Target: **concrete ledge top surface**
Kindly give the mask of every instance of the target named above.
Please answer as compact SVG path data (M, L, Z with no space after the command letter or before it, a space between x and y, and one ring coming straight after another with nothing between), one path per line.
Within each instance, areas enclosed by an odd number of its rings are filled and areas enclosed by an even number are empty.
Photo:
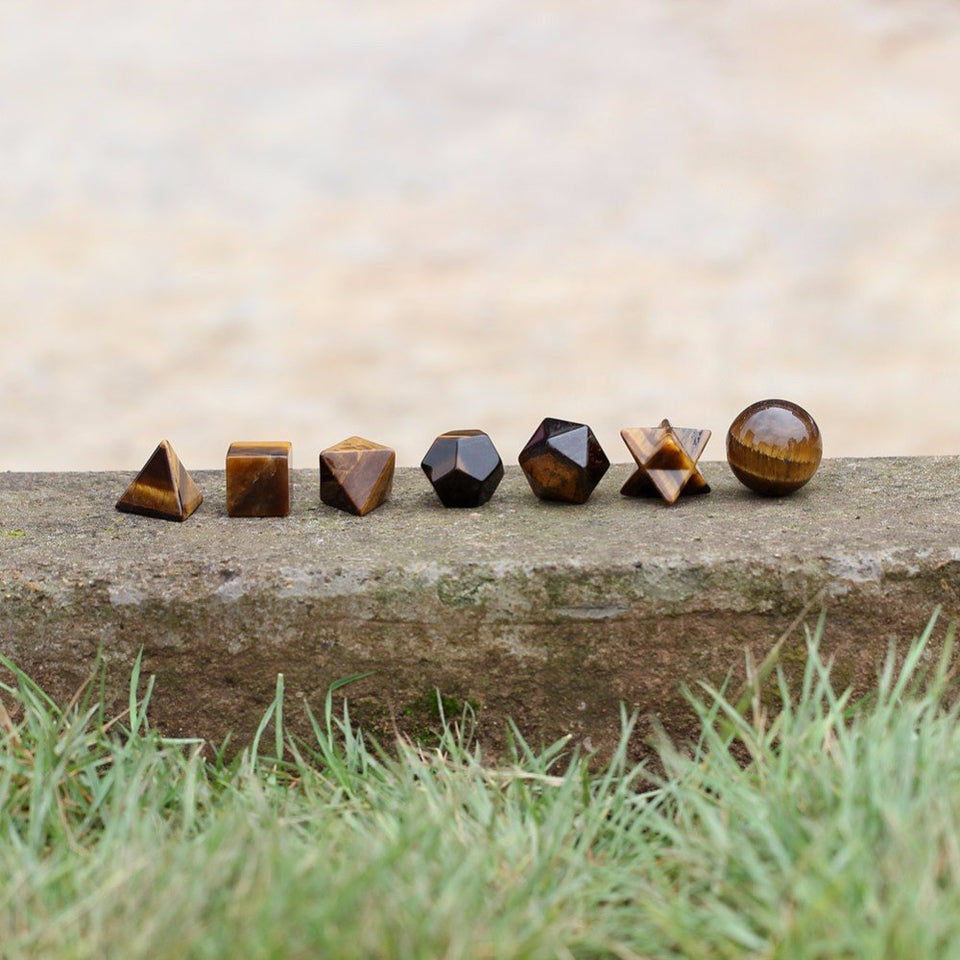
M251 736L282 672L292 694L318 706L332 681L364 672L369 678L350 686L350 699L374 730L419 732L436 688L479 706L494 747L506 716L547 740L569 733L591 748L616 743L622 703L644 715L655 714L680 736L696 729L679 686L705 677L720 683L750 649L760 658L781 632L824 608L839 681L866 684L889 646L920 631L938 605L949 621L960 608L960 458L826 460L812 482L788 499L764 499L742 488L723 462L702 465L713 492L675 504L624 498L618 492L631 467L615 464L586 505L568 506L537 501L517 467L510 467L493 500L477 510L447 510L440 505L419 469L399 469L390 502L362 519L319 504L318 470L295 472L292 516L280 519L228 519L222 471L194 472L206 501L182 524L118 513L113 506L135 473L0 474L0 649L58 694L68 698L81 685L100 649L112 665L111 691L123 702L125 674L140 649L157 680L156 716L166 731L212 738Z
M205 572L262 586L296 586L307 593L316 573L365 574L394 570L420 574L479 565L501 572L571 565L582 568L699 567L729 563L817 562L841 577L868 578L882 566L911 566L960 560L960 457L826 460L809 485L788 498L762 498L741 487L722 461L701 464L713 492L680 500L676 505L622 497L618 490L632 468L625 464L614 465L586 505L562 505L536 500L517 467L509 468L493 500L477 510L443 509L419 469L398 469L391 499L374 513L360 519L320 504L316 470L294 470L293 508L288 518L249 520L226 517L223 471L199 471L193 474L206 500L184 524L118 513L113 505L135 473L0 473L0 577L39 582L53 575L63 583L97 580L128 586L140 595L164 594L179 581Z

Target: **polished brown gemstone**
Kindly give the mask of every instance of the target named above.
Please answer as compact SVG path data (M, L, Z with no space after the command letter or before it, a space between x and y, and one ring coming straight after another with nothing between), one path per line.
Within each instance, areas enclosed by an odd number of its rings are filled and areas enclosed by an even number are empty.
M476 429L464 429L445 432L436 438L422 460L421 467L445 507L460 508L475 508L489 501L504 475L502 460L491 439L484 431Z
M740 413L730 426L726 440L727 460L736 477L749 488L761 494L775 496L788 494L802 487L815 473L822 458L822 442L819 428L808 412L796 404L786 400L770 399L752 404Z
M116 510L167 520L183 521L197 509L203 498L201 493L166 439L162 440L140 472L116 503Z
M665 418L657 428L629 428L621 430L621 435L637 465L637 469L628 479L621 489L621 494L636 497L661 497L669 504L675 503L681 494L706 494L711 490L696 465L711 435L710 430L691 428L673 428Z
M587 500L609 467L609 461L590 427L583 424L547 417L541 423L519 455L519 463L534 493L541 499L580 504Z
M359 437L354 436L321 451L319 458L320 468L320 498L323 503L358 516L364 516L384 502L391 492L396 458L395 451L387 447Z
M290 462L292 445L288 442L276 441L259 442L235 442L230 445L226 458L226 490L227 512L230 517L282 517L288 515L290 507Z

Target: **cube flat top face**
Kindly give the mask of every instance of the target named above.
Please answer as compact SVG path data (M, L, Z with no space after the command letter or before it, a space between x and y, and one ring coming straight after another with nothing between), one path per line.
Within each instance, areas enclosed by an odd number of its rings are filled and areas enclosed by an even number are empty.
M291 442L279 441L243 441L231 443L228 449L227 456L228 461L234 457L261 458L261 457L290 458L292 447Z
M259 441L255 442L239 442L231 444L226 457L226 490L227 512L230 517L283 517L289 515L290 503L290 457L292 446L289 442L275 441Z

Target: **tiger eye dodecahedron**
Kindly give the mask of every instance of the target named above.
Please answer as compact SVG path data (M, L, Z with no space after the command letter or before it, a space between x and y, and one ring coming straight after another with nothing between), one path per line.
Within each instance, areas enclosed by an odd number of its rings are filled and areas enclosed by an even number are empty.
M227 512L230 517L286 517L290 512L290 461L292 445L284 441L264 441L260 442L235 442L230 445L226 458L226 494Z
M396 458L395 451L387 447L359 437L354 436L323 450L319 455L320 477L320 498L323 503L358 516L364 516L383 503L391 492Z
M734 474L746 486L758 493L769 496L782 496L793 492L808 482L816 472L822 458L822 440L817 424L806 410L792 402L778 399L768 399L751 404L736 417L729 429L726 440L727 459Z
M519 463L535 495L541 499L579 504L585 503L609 467L609 461L590 427L583 424L547 417L541 423L519 455Z
M436 438L422 460L421 467L445 507L472 508L482 505L490 499L504 475L502 460L489 436L483 431L475 429L447 431Z

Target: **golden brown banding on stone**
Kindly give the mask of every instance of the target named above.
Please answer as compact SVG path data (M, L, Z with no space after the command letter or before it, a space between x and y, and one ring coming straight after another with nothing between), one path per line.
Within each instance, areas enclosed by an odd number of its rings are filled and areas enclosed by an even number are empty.
M519 455L519 463L535 495L541 499L576 504L585 503L609 467L609 461L591 428L585 424L553 418L544 418Z
M817 424L806 410L791 401L771 399L751 404L736 417L727 432L726 445L728 463L737 478L746 486L758 493L769 496L782 496L797 490L812 478L819 466L822 456L822 440Z
M233 442L228 449L226 460L226 494L227 512L230 517L283 517L290 513L290 465L292 445L284 441Z
M674 504L682 494L701 494L710 492L709 486L696 465L711 435L710 430L691 428L673 428L665 418L657 428L624 428L620 434L637 464L637 470L628 479L621 489L622 495L643 497L660 496L667 504Z
M363 438L354 436L321 451L319 458L320 472L320 498L323 503L360 516L366 515L382 504L391 493L396 459L395 450Z
M168 441L162 440L139 473L116 503L116 509L124 512L173 521L183 521L193 513L203 500L202 494L182 464Z

